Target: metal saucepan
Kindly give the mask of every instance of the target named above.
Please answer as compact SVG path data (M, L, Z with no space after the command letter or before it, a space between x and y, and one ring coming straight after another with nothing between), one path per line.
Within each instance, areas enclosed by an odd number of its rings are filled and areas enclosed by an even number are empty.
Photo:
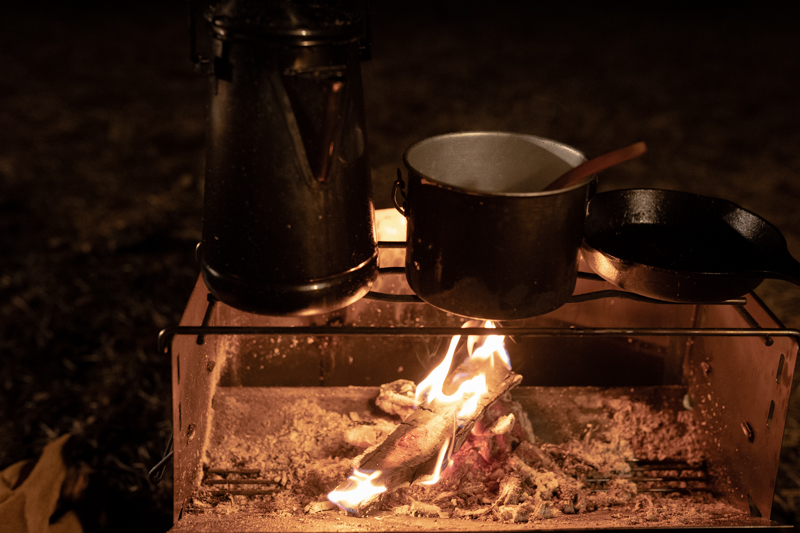
M596 194L589 203L582 248L583 257L594 271L609 282L634 293L666 301L681 302L716 302L741 296L754 289L766 278L782 279L800 285L800 264L788 252L786 241L778 229L762 218L726 200L682 192L652 189L628 189Z
M535 136L500 132L469 132L443 135L426 139L409 147L403 156L408 172L407 203L397 208L407 217L406 277L410 286L421 299L441 309L464 316L495 319L515 319L541 315L561 306L571 298L576 282L578 258L587 203L593 181L591 176L570 187L543 192L543 188L556 178L585 160L583 155L571 147ZM396 191L403 183L399 178L394 191L396 203Z

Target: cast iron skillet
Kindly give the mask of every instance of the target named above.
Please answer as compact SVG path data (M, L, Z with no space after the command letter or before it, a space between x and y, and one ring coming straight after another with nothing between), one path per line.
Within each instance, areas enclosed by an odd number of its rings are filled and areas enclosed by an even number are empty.
M597 194L589 202L582 247L583 257L594 271L609 282L637 294L657 299L676 302L716 302L740 297L754 289L766 278L782 279L800 285L800 264L788 252L786 241L778 229L762 218L726 200L682 192L652 189L626 189Z

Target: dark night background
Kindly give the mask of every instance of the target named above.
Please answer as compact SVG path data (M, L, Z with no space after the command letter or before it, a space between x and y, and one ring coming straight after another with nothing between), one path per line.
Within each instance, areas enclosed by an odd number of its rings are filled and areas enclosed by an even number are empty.
M159 460L170 433L170 362L155 351L158 330L178 322L197 275L193 249L200 236L207 84L189 62L186 5L181 2L120 3L17 3L4 6L0 29L0 468L38 454L45 443L63 433L73 433L71 452L95 471L85 508L110 531L166 531L171 523L171 476L156 488L147 481L146 471ZM798 8L789 3L678 4L561 2L401 2L373 2L373 60L362 65L376 208L390 207L390 186L405 147L427 136L459 130L504 130L542 135L573 145L591 157L643 139L650 148L645 157L602 173L601 190L631 187L664 187L723 197L766 217L786 235L791 253L800 258L800 117ZM800 382L797 378L785 438L774 516L784 523L799 523L800 491ZM788 327L800 328L800 287L769 280L756 291Z

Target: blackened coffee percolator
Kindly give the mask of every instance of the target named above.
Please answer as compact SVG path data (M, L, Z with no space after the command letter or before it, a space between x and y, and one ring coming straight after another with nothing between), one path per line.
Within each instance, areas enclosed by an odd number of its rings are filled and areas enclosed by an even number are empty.
M356 6L301 2L228 0L208 8L205 13L213 53L207 63L211 88L207 142L202 241L198 252L203 278L210 291L222 301L241 310L268 315L306 315L322 313L349 305L367 293L377 275L377 258L360 67L365 31L364 12Z

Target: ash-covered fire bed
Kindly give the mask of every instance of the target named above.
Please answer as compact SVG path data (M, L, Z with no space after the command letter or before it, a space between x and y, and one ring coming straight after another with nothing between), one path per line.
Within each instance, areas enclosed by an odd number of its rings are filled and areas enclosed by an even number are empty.
M743 301L710 305L660 304L612 298L569 304L537 318L481 327L427 305L363 299L337 312L305 318L272 318L242 312L215 301L199 279L179 326L162 332L161 347L172 356L175 471L174 532L460 530L769 527L773 493L800 332L785 329L752 293ZM465 434L436 440L437 483L429 461L414 470L412 486L394 487L373 497L355 516L336 507L326 496L348 483L348 476L373 476L374 469L353 470L353 459L374 447L400 426L401 418L375 406L382 385L393 384L389 404L413 405L414 389L440 361L455 335L463 338L502 334L513 371L522 382L475 414ZM401 275L382 275L373 290L397 294L411 293ZM384 223L389 214L378 212L380 238L402 238L404 232ZM402 249L381 249L381 267L403 264ZM580 278L576 293L611 288L603 281ZM413 440L432 431L423 427L394 447L425 447ZM464 441L456 450L446 443Z

